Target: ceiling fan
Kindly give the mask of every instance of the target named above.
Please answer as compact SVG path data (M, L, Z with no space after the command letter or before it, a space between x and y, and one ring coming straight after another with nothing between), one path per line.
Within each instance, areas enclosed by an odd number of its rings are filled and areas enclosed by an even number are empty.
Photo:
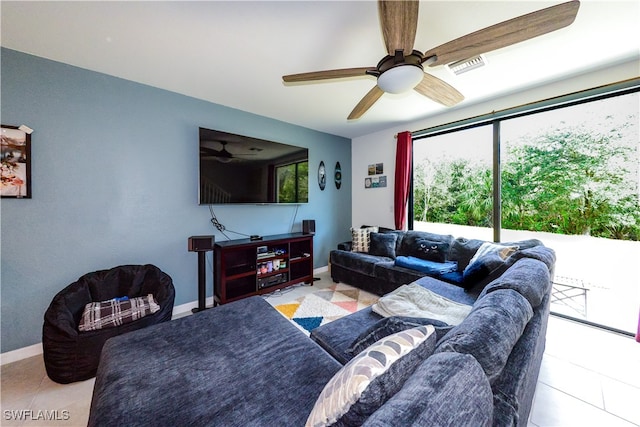
M460 92L444 81L424 71L423 66L433 67L468 59L475 56L524 41L568 26L575 20L580 4L579 0L574 0L543 9L508 20L463 36L422 53L413 49L417 27L419 0L389 1L379 0L378 9L383 37L388 54L374 67L347 68L287 75L283 76L284 82L291 83L350 77L373 76L377 78L377 83L362 99L348 116L349 120L360 118L384 93L402 93L412 89L422 95L448 107L460 102L465 98Z
M255 155L255 153L233 154L226 149L228 142L224 141L216 141L222 145L222 150L216 150L206 147L201 147L200 149L201 153L205 156L213 157L217 160L223 163L227 163L232 161L233 159L237 159L241 158L245 156L250 156Z

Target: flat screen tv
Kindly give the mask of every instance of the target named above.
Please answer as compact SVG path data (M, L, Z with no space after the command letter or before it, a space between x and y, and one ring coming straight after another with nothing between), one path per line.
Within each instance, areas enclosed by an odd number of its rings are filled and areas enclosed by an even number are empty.
M301 147L214 130L199 128L199 204L204 205L233 204L299 204L308 202L308 149Z

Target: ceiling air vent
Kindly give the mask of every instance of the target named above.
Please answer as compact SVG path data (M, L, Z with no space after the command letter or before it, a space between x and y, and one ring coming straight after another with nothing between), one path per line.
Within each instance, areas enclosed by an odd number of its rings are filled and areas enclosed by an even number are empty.
M445 65L451 72L457 75L485 66L487 62L483 55L479 55L474 57Z

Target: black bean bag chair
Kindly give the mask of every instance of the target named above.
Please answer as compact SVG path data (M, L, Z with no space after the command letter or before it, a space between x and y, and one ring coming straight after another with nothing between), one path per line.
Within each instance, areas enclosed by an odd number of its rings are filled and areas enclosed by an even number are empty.
M53 381L64 384L88 379L95 376L103 346L109 338L128 332L170 320L172 315L175 295L175 291L171 277L152 264L145 265L125 265L86 274L59 292L53 299L44 316L43 335L42 339L45 365L47 374ZM154 313L122 325L84 332L80 332L78 327L86 304L126 296L130 298L141 297L152 294L160 309Z

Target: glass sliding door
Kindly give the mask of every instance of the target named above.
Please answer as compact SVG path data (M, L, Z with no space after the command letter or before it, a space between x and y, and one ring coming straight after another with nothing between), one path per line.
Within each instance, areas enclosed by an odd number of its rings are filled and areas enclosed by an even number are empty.
M486 240L513 241L536 238L556 251L557 259L552 297L552 312L631 335L636 332L640 302L640 105L638 82L626 86L583 94L583 100L574 95L569 99L553 100L488 115L464 122L421 131L414 135L414 174L412 198L413 229Z
M537 238L556 251L557 259L551 311L628 332L635 331L640 301L640 279L638 264L640 260L639 157L639 96L636 92L501 121L501 183L502 240Z
M414 141L413 147L414 153L413 229L486 240L492 240L494 221L492 215L493 210L492 157L493 134L491 125L482 125L475 127L436 135Z

